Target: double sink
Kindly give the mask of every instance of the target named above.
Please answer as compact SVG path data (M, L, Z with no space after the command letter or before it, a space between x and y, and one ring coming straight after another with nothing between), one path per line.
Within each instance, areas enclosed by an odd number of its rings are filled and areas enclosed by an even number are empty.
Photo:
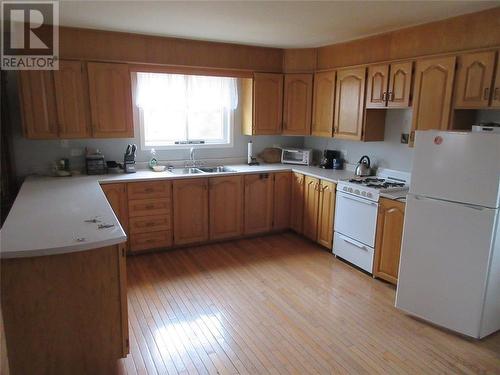
M236 170L229 168L225 166L219 166L215 167L195 167L179 168L169 169L169 172L176 174L183 175L192 174L215 173L225 173L236 172Z

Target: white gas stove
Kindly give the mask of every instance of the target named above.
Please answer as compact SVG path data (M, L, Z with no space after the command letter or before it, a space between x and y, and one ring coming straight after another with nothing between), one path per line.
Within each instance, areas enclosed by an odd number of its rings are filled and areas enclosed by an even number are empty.
M378 209L380 194L385 193L408 190L408 184L403 172L395 175L383 175L364 177L357 177L339 181L337 185L336 205L334 227L333 253L372 274Z

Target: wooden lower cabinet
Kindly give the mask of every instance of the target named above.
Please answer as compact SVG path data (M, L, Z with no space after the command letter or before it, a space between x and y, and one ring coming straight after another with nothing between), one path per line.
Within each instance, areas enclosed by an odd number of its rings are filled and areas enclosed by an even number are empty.
M318 230L318 220L319 198L319 188L320 180L316 178L308 176L305 176L304 185L304 193L303 226L303 235L316 242Z
M292 172L281 172L273 174L274 182L274 187L273 198L274 202L273 219L273 229L278 230L286 229L290 227L291 198L291 190Z
M8 259L1 259L1 305L7 345L7 353L11 375L24 374L108 374L116 373L116 363L118 359L127 355L129 346L126 277L126 258L123 244L64 254Z
M379 204L377 227L375 250L375 257L373 269L373 275L394 284L397 284L401 246L403 230L405 205L404 203L389 199L381 198Z
M245 197L244 202L245 206L244 215L244 234L252 234L268 232L272 229L273 215L273 179L271 174L265 173L259 174L244 175L245 193Z
M180 245L207 241L209 237L208 189L208 178L192 178L173 181L173 217L174 239L174 245Z
M102 184L101 187L108 201L120 223L126 234L128 234L128 219L129 215L128 212L127 189L127 184L123 183L114 183L112 184Z
M323 246L330 249L332 248L333 234L333 227L336 191L336 184L321 179L319 189L319 198L318 219L317 242Z
M290 226L296 233L303 234L303 226L304 204L304 185L305 175L298 173L293 173L292 177L291 186L291 195Z
M209 203L210 211L209 215L210 225L210 239L222 239L240 236L243 232L243 184L244 176L228 176L226 177L215 177L209 179Z

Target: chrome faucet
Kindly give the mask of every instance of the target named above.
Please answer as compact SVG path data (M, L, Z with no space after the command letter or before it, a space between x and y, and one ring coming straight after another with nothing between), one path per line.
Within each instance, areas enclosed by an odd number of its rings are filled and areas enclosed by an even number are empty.
M195 162L194 155L195 150L192 146L190 149L190 159L194 166Z

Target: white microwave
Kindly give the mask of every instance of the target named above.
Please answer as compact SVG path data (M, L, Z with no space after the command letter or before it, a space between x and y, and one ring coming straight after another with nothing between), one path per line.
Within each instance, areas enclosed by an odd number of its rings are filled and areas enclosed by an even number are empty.
M310 149L282 148L282 152L281 161L284 164L292 164L307 165L311 165L312 161L312 150Z

